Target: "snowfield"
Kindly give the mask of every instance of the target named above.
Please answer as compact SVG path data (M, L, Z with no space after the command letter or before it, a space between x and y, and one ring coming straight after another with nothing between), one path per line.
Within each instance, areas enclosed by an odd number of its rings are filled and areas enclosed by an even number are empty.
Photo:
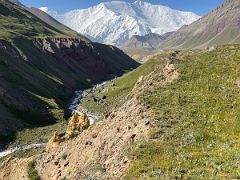
M47 7L39 8L46 12L62 23L80 33L85 35L92 40L102 43L115 45L119 46L134 35L140 35L142 36L151 33L156 33L161 35L167 32L175 31L184 25L190 24L201 17L191 12L184 12L176 10L160 5L154 5L150 3L138 0L133 3L129 3L122 1L116 1L101 3L95 6L91 7L87 9L79 9L73 10L64 14L59 14L55 11L50 11Z

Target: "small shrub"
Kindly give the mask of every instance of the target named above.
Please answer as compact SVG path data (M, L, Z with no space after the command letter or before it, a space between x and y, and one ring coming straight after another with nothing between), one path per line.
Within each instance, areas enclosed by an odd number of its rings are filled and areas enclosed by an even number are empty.
M73 132L72 135L71 133L69 138L72 139L78 136L80 134L77 132Z
M61 158L64 160L66 160L67 156L67 154L63 154Z
M41 180L40 175L39 177L38 173L35 168L36 166L36 161L34 160L35 161L31 161L28 165L28 176L30 180Z

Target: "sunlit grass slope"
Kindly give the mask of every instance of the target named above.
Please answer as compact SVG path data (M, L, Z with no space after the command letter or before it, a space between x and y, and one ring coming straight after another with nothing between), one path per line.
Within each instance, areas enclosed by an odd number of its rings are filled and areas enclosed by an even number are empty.
M173 82L164 86L158 86L149 92L148 90L139 98L153 111L151 118L158 120L158 126L151 130L149 141L140 143L132 148L131 155L134 160L134 164L130 169L125 177L127 179L189 179L236 179L240 178L240 170L239 166L240 158L239 154L240 150L240 89L239 85L240 75L240 45L222 46L211 52L204 51L196 52L192 52L186 51L177 57L174 63L177 67L180 74L179 78Z

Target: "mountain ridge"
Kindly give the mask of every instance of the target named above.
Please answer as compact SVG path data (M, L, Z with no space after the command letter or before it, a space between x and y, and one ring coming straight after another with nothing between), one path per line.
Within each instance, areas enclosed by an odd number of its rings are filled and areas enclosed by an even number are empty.
M188 26L184 26L167 38L164 42L160 44L159 48L176 49L205 48L221 44L232 43L240 43L240 18L239 20L240 12L240 0L233 1L235 0L226 0L224 3L203 17Z
M176 10L160 5L153 5L147 2L143 1L136 1L133 3L129 3L121 1L114 1L110 2L101 3L95 6L85 9L78 9L70 11L64 14L58 14L57 12L49 10L46 12L62 23L82 34L86 34L98 40L98 42L106 43L120 46L119 45L134 35L144 35L152 33L163 34L167 32L174 31L178 29L183 25L191 23L199 18L196 14L189 12L183 12Z

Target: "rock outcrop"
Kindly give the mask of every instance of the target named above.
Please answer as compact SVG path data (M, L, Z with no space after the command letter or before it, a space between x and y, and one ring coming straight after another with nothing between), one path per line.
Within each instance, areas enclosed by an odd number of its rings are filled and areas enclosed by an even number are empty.
M54 134L49 140L47 144L46 149L47 152L51 149L59 146L62 141L63 143L64 139L65 138L61 138L60 135L59 135L55 132Z
M89 120L87 115L88 114L75 111L72 116L69 120L68 126L67 127L66 132L64 136L61 136L59 135L55 132L53 136L50 138L46 147L46 148L47 153L50 149L60 146L59 145L66 140L71 138L77 135L82 132L88 128L89 128L90 124L90 120Z
M75 111L73 115L70 119L67 127L66 134L65 133L66 138L68 138L75 134L77 134L88 128L90 126L90 122L86 113L82 113Z

